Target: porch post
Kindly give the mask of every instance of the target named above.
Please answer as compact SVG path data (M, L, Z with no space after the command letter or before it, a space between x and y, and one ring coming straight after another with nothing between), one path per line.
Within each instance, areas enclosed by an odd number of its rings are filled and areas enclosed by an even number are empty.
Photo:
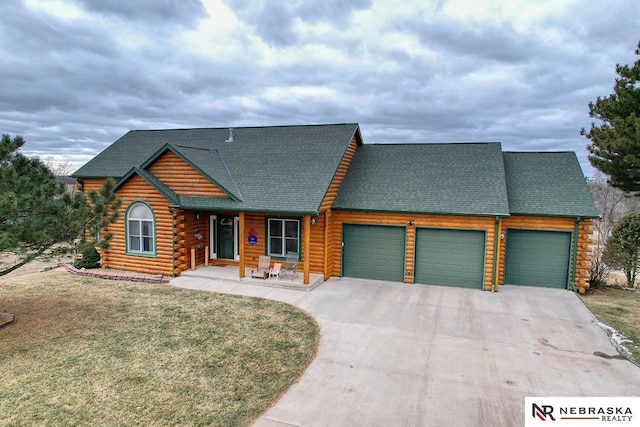
M238 244L239 254L239 278L245 278L245 247L244 243L245 235L245 213L240 211L239 216Z
M311 219L311 215L304 215L303 232L303 254L304 258L303 263L304 279L303 283L307 286L310 282L310 237Z

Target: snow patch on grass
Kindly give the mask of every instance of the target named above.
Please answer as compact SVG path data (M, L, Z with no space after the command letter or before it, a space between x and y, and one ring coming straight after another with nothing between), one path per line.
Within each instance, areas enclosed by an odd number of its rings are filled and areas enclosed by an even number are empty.
M633 342L613 328L599 321L595 320L594 319L594 323L601 328L606 331L609 337L610 341L619 352L631 361L637 364L634 357L629 350L625 347L624 343L629 343L633 344Z

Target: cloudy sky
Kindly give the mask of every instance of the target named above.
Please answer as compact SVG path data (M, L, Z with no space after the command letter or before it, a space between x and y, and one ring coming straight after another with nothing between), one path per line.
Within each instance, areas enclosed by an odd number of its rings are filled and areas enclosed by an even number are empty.
M379 0L0 0L0 133L21 134L27 141L23 151L54 163L71 162L74 170L130 129L243 126L359 122L365 143L501 141L505 150L576 150L586 175L593 173L586 159L586 139L578 135L581 127L589 127L588 102L612 92L616 63L629 64L637 60L634 50L640 37L640 3L636 0L423 0L419 1Z

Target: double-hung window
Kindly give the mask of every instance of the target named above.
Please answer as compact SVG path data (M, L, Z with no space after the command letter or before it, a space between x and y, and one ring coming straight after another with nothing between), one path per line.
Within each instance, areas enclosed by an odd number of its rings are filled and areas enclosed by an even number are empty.
M270 218L268 221L268 253L270 256L281 257L285 257L289 251L290 252L299 253L300 220L291 219L282 219Z
M127 212L127 252L132 254L151 255L155 255L155 246L154 242L155 230L153 212L149 206L140 202L136 202L130 206Z

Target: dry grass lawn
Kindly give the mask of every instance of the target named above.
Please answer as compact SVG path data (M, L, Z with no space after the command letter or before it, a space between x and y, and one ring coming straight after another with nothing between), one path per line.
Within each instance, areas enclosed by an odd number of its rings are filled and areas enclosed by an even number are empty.
M169 286L85 278L56 270L0 280L0 311L9 311L16 315L18 322L0 330L0 425L193 425L220 426L245 425L264 411L300 376L315 355L319 333L315 321L303 312L291 306L273 301L176 289Z
M632 353L636 361L640 361L640 292L631 292L615 288L606 287L598 289L590 290L580 297L587 307L596 317L601 322L615 329L633 342L625 343L625 347Z

